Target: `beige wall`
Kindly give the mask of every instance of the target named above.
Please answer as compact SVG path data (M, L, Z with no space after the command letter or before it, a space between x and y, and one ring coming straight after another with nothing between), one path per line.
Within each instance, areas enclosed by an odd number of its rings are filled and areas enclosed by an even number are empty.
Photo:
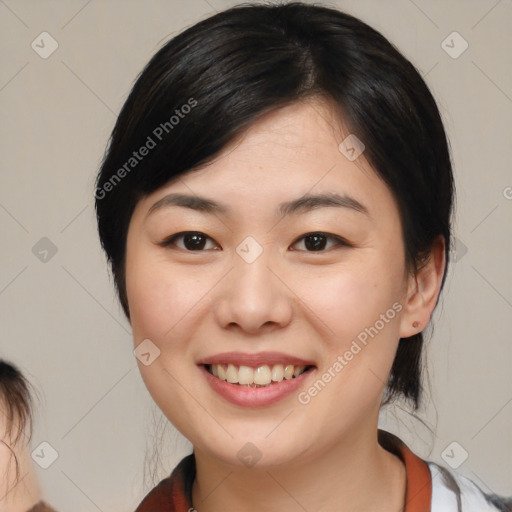
M0 42L3 56L0 72L0 221L2 236L0 287L1 356L16 362L38 388L41 398L32 447L46 441L59 453L56 462L38 472L48 500L59 510L132 510L147 490L143 485L144 451L151 434L152 402L142 382L132 352L131 332L116 301L96 235L93 211L93 180L116 116L138 72L164 41L185 27L236 2L219 0L106 0L48 1L6 0L0 3ZM442 451L455 440L470 456L458 469L489 491L512 494L512 321L512 178L511 167L512 83L510 49L512 45L512 3L507 0L411 0L330 2L366 21L389 37L423 72L440 105L452 145L458 193L456 236L468 251L459 250L459 261L452 267L436 319L436 329L429 347L429 364L433 399L421 415L436 432L435 437L405 414L391 410L382 414L382 426L398 432L418 454L444 464ZM159 475L163 477L190 447L184 439L172 433L162 455L166 465ZM443 51L441 42L456 30L470 45L456 60ZM45 30L59 43L56 51L44 60L30 45ZM50 51L52 42L46 37L44 45L38 52ZM34 245L41 258L49 250L46 263L33 254ZM52 256L52 246L40 238L47 237L58 251ZM51 461L51 448L46 449L47 462ZM462 47L455 41L453 52Z

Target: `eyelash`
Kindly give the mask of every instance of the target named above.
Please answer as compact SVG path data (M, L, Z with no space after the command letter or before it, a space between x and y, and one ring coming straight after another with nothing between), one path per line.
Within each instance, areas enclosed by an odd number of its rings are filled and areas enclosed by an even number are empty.
M341 237L322 232L309 232L294 241L292 245L294 245L303 240L309 237L318 236L334 241L335 243L334 247L351 247L351 244ZM170 236L163 240L159 245L165 247L176 246L176 240L182 238L187 235L198 235L213 241L213 239L204 233L197 231L185 231ZM205 252L204 248L197 251L179 247L177 248L188 252ZM324 249L317 251L310 251L304 250L301 252L316 253L320 253L327 252L328 249Z

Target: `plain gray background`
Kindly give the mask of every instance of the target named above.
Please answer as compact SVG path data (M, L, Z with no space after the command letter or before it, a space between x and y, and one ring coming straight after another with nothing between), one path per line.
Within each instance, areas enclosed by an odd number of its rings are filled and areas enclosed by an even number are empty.
M48 501L61 511L133 510L153 482L144 481L144 455L147 446L151 452L154 419L162 418L144 387L134 358L130 329L117 302L96 233L93 202L94 179L114 122L136 76L159 47L179 31L216 12L240 2L220 0L104 0L48 1L0 0L0 41L3 55L0 73L0 222L2 237L0 284L1 357L15 362L37 388L40 396L32 449L47 441L59 456L47 469L37 469ZM511 238L512 204L511 141L512 111L511 38L512 4L511 0L442 0L340 1L324 2L358 16L388 37L420 70L439 103L452 148L458 197L455 223L456 257L434 318L435 328L427 352L432 395L419 415L434 433L396 406L382 412L381 426L399 434L419 456L444 464L451 463L489 492L512 495L512 301ZM163 478L190 449L189 443L168 427L158 477ZM59 47L46 57L53 43Z

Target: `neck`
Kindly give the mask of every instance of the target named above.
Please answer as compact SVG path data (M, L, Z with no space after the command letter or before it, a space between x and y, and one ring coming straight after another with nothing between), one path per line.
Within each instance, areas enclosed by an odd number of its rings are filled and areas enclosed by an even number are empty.
M195 450L196 466L196 477L192 491L193 506L199 512L218 512L222 510L243 510L249 512L265 510L269 512L291 512L309 510L324 512L335 510L346 512L358 512L373 510L396 512L404 509L406 486L406 474L405 467L399 458L387 451L378 444L376 427L365 431L360 429L343 436L342 440L325 452L294 460L288 464L249 468L227 465L200 451Z

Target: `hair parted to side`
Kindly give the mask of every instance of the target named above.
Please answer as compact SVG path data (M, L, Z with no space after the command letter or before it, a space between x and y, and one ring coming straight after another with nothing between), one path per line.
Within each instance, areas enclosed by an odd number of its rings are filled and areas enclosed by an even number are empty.
M266 4L257 2L243 4L216 14L190 27L165 44L151 59L136 81L115 125L96 183L96 210L100 239L110 264L122 307L128 318L130 313L126 294L124 265L127 233L132 213L138 201L180 175L207 163L259 118L276 109L310 98L327 99L342 123L365 144L365 157L393 194L400 213L408 270L415 273L423 263L435 239L441 234L445 240L446 268L440 289L444 286L450 253L451 218L454 188L449 146L436 102L416 68L381 34L357 18L330 7L302 3ZM400 341L387 386L384 404L401 395L417 409L420 405L423 334L419 333Z

